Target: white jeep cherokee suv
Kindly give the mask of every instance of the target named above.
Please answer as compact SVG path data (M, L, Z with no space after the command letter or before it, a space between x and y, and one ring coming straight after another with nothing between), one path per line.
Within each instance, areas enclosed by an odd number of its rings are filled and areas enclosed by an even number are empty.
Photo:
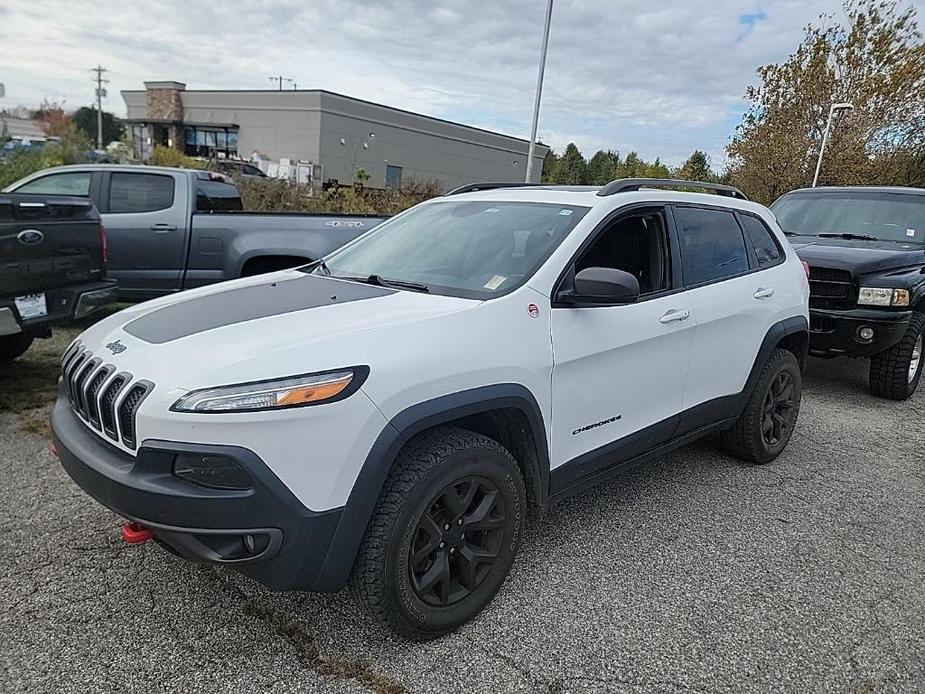
M188 291L125 309L85 331L64 353L61 393L52 415L56 449L65 469L86 492L181 557L234 568L275 590L337 591L350 582L362 604L380 621L408 637L425 639L450 631L476 615L500 588L514 560L529 507L542 508L642 461L715 431L731 453L754 463L768 463L785 448L797 419L808 336L808 284L804 268L769 211L730 187L629 178L598 188L473 185L411 208L313 265ZM653 189L671 184L718 194Z

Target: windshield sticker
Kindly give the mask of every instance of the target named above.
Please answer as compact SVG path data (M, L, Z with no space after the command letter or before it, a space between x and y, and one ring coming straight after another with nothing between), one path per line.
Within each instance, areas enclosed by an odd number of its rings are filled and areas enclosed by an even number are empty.
M915 236L916 230L912 228L907 228L906 231L906 235L909 237L913 237Z
M495 213L500 212L500 209L498 208L489 208L485 210L485 213Z
M484 288L490 290L494 290L498 288L507 279L505 276L495 275L486 283L485 282Z
M573 210L567 209L561 209L558 214L562 216L570 216L573 214Z

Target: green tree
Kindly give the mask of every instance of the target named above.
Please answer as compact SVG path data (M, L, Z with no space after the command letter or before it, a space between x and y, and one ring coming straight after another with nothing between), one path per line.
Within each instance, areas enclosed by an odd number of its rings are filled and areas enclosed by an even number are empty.
M555 171L559 158L553 150L549 149L544 158L541 177L541 183L550 183L554 182Z
M596 185L604 185L617 178L617 174L620 164L620 158L619 153L609 150L600 150L592 157L588 163L588 167L589 183Z
M810 185L832 102L852 102L855 110L836 116L825 152L820 182L831 184L905 184L915 172L909 165L925 148L925 48L913 6L902 9L896 0L848 0L845 5L847 23L833 16L822 16L818 26L808 25L802 42L786 61L758 68L759 85L749 86L744 97L751 103L727 148L731 181L757 200L767 203L793 188Z
M557 164L555 170L553 177L553 182L558 184L573 185L583 185L589 183L588 165L584 158L574 143L569 143L566 147Z
M674 174L675 177L684 180L714 182L717 180L716 174L712 171L709 157L702 150L695 150L691 155Z
M78 109L72 114L71 119L79 130L83 132L95 143L97 136L97 109L85 106ZM102 131L104 148L110 143L121 139L124 131L122 123L110 112L102 111Z

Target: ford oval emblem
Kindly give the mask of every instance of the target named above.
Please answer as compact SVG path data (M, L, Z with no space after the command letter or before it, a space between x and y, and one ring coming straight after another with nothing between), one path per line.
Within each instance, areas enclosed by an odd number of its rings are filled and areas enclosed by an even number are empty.
M23 245L32 246L42 243L44 239L44 233L36 229L27 229L20 232L17 236L18 241Z

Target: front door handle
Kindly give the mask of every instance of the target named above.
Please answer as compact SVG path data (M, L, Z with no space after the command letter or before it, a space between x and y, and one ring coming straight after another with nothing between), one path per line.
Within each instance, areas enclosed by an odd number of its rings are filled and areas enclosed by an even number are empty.
M157 223L149 228L156 233L165 233L176 230L178 226L164 223Z
M680 310L672 309L663 315L659 320L660 323L665 324L687 320L690 316L690 311L685 309Z
M764 299L772 297L776 291L772 288L760 288L755 291L754 295L753 295L755 299Z

